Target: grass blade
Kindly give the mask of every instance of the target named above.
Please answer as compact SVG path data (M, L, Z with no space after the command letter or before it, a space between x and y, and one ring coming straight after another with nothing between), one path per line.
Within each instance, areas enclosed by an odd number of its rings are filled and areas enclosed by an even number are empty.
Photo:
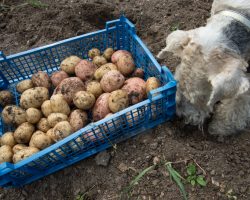
M127 193L133 188L135 184L137 184L142 177L144 177L145 174L151 170L155 168L156 165L152 165L154 166L151 166L145 169L141 172L132 180L127 188L125 188L125 192Z
M179 188L181 193L182 193L183 198L186 200L188 200L187 195L187 194L183 185L181 181L181 179L178 174L180 174L172 167L173 166L169 163L165 165L166 168L173 179L176 183Z

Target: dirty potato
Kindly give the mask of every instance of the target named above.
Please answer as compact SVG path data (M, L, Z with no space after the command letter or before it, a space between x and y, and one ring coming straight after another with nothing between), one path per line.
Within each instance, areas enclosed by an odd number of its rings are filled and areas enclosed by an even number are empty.
M38 149L34 147L28 147L26 148L25 148L17 152L13 155L13 162L16 163L17 163L29 157L38 152L39 152L39 149Z
M91 48L93 49L89 50L88 54L89 58L93 59L94 57L99 56L100 56L101 53L99 49L95 48Z
M154 77L151 77L147 79L146 84L146 92L147 94L152 90L156 89L160 87L160 80Z
M57 123L55 127L53 129L53 134L52 139L56 142L61 140L73 133L73 129L68 121L63 121L58 123Z
M68 119L67 115L66 115L62 113L51 113L48 117L47 119L50 126L51 127L53 128L56 124L62 121L67 121Z
M73 99L73 101L76 107L80 109L87 110L88 110L93 107L93 106L95 103L95 96L93 94L86 91L80 91L76 93Z
M94 64L98 67L99 67L107 63L107 60L102 56L96 56L93 58L93 62L92 60L93 64Z
M62 71L56 71L58 72L54 72L51 76L51 80L54 87L57 87L62 81L63 80L70 77L68 75L66 72Z
M105 49L105 50L103 54L103 57L108 61L110 61L112 56L114 52L113 48L109 48Z
M60 66L61 70L62 70L68 74L72 75L73 74L75 73L75 67L81 60L82 59L76 56L72 55L72 56L66 58L61 62Z
M21 144L25 144L29 142L32 135L35 130L35 129L34 125L30 124L32 123L26 122L24 123L17 127L17 128L14 133L14 138L17 143Z
M47 117L52 113L53 113L53 111L51 105L51 101L50 100L46 100L46 102L45 100L41 106L41 110L44 116Z
M6 90L2 90L4 91L0 91L0 104L3 108L4 107L13 103L14 99L14 98L11 92Z
M126 108L126 106L127 108L129 104L128 93L126 91L122 90L118 90L111 92L111 94L109 98L109 109L114 113L118 112Z
M14 124L18 125L23 123L26 122L26 114L25 110L24 110L21 108L17 106L13 105L9 106L7 106L3 109L2 113L2 117L3 121L7 124Z
M132 56L128 55L124 55L120 57L119 58L117 62L117 67L120 72L125 76L130 76L128 75L132 74L135 69L135 64L133 59Z
M28 79L26 80L24 80L20 82L16 85L16 89L19 93L23 93L25 90L30 89L34 87L32 80Z
M94 98L98 98L103 92L101 85L98 81L91 81L87 83L86 84L86 91L94 95L96 97Z
M96 71L97 67L96 65L91 62L87 60L81 60L83 61L79 62L75 68L75 73L78 78L79 78L83 81L88 81L93 79L95 71Z
M125 50L117 50L119 51L115 51L112 56L111 59L112 63L116 64L118 60L121 56L127 55L132 56L131 53Z
M40 118L42 119L38 122L37 127L37 129L43 132L47 132L51 127L50 126L47 118Z
M45 132L39 131L35 131L37 132L34 132L30 140L29 145L31 147L35 147L41 150L46 148L52 144L52 142L51 138L44 133Z
M6 145L7 145L11 147L15 146L16 144L16 142L14 138L14 133L12 132L7 132L3 134L1 138L1 146Z
M107 72L102 78L100 82L101 86L103 90L103 91L107 92L111 92L121 88L123 86L125 79L125 78L119 71L115 70L110 70L112 71Z
M37 87L44 87L48 89L51 87L51 82L50 78L47 73L46 73L42 71L38 71L37 73L33 74L31 79L34 86Z
M49 99L49 92L47 88L43 87L36 87L27 90L23 92L20 99L20 103L21 107L25 109L32 108L40 108L44 101Z
M62 94L57 94L55 95L54 95L50 98L51 108L54 113L62 113L68 116L70 112L70 108L67 102Z
M109 102L110 93L104 93L97 99L92 112L93 116L93 120L96 121L98 121L104 118L107 114L111 113L110 108L109 110L109 105L108 100Z
M35 124L39 122L42 117L42 113L39 109L33 108L28 108L26 111L26 118L27 122L32 123L30 124Z
M104 75L105 74L110 71L113 70L117 70L117 66L115 64L111 63L108 63L103 65L95 71L94 78L98 81L100 81Z
M12 162L13 153L12 148L12 147L8 145L4 145L0 147L0 164L4 162Z
M69 122L74 132L75 132L79 130L85 126L87 125L88 121L88 116L86 112L79 109L75 109L77 110L72 111L69 117Z
M24 144L16 144L12 149L14 154L23 149L27 148L28 146Z

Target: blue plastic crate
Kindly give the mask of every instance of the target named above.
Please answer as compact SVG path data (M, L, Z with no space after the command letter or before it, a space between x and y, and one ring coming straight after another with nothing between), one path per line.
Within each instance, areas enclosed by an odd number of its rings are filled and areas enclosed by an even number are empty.
M87 34L68 39L45 46L8 56L0 52L0 89L9 88L16 96L16 103L18 104L19 95L15 90L15 85L20 81L29 78L35 73L40 70L50 73L59 69L60 63L65 57L72 55L76 55L83 58L87 58L87 54L90 49L94 47L98 48L103 51L106 47L111 47L115 49L122 49L130 51L134 58L137 67L143 68L145 72L145 78L153 76L161 80L162 87L150 92L148 99L121 111L109 117L89 125L62 140L24 160L16 164L6 163L0 164L0 187L18 187L32 182L54 172L64 168L74 163L108 148L119 142L123 141L172 118L175 114L175 104L176 82L168 68L164 66L161 67L144 44L136 34L134 25L126 18L123 15L120 19L107 22L105 29ZM0 134L12 128L4 125L1 119L0 124Z

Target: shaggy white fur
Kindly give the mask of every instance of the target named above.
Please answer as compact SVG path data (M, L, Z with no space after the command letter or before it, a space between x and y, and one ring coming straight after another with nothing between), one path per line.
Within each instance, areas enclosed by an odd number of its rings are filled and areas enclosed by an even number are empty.
M247 62L250 57L250 30L239 22L235 21L232 17L222 15L216 12L228 9L234 10L250 17L250 0L215 0L212 6L211 16L208 20L207 25L190 31L184 31L178 30L172 33L166 39L167 46L156 56L160 59L165 58L168 51L181 58L181 64L176 68L175 77L178 83L176 99L177 107L177 115L184 118L186 123L202 126L206 120L212 116L208 131L212 134L221 135L227 135L236 133L244 129L250 125L250 82L246 76Z

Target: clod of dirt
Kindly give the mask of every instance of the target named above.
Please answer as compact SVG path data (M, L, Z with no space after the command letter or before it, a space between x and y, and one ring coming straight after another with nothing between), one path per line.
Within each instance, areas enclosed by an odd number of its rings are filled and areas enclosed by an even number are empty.
M104 151L98 154L97 155L95 158L96 164L102 166L106 166L104 167L108 166L110 159L111 156L110 155L107 151Z
M118 169L122 172L124 172L128 170L127 164L126 166L124 163L120 163L118 167Z

